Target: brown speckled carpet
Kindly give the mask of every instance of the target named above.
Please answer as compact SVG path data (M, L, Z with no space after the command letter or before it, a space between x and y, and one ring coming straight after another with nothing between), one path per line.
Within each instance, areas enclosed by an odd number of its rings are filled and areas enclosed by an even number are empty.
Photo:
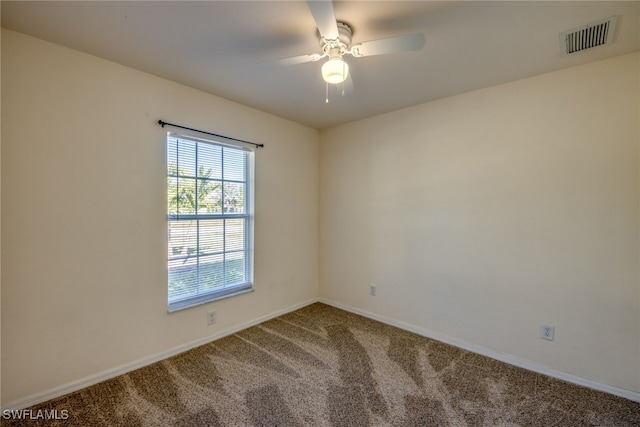
M69 419L54 421L31 420L20 422L3 420L3 425L126 426L546 426L640 426L640 404L621 398L570 384L518 368L325 305L317 303L168 359L79 391L30 408L34 416L40 410L66 412Z

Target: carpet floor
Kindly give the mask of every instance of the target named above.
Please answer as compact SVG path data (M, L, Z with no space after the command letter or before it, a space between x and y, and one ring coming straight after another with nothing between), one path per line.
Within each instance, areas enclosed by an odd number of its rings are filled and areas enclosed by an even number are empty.
M554 379L506 364L322 304L316 303L200 347L98 384L30 408L30 418L55 414L59 420L2 420L3 425L90 426L478 426L640 426L640 404L635 402Z

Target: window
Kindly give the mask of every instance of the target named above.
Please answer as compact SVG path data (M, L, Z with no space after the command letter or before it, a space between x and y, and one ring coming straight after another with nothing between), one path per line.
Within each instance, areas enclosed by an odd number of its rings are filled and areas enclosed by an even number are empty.
M243 148L169 133L167 139L168 247L168 310L173 311L252 290L252 193L253 153Z

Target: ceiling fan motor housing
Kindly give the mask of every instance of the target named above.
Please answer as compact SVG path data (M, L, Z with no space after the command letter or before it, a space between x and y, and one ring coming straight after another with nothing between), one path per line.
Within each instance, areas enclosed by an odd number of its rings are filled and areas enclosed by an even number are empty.
M344 54L348 50L351 45L353 32L351 27L347 24L343 22L338 21L337 23L338 31L339 35L337 40L330 39L326 39L320 35L319 39L319 43L324 53L328 55L336 51L333 49L339 48L340 55Z

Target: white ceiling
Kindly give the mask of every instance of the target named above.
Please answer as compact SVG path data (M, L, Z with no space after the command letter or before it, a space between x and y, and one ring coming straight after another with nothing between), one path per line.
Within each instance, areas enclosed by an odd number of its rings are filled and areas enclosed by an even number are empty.
M353 43L421 31L426 37L426 45L422 51L360 58L347 57L355 89L344 97L334 88L330 93L330 102L325 105L325 86L320 74L321 62L314 62L285 67L265 67L261 62L297 55L320 52L314 21L305 1L101 1L45 2L1 1L2 26L120 63L165 78L319 129L429 101L530 76L636 51L640 48L640 1L497 2L417 1L335 1L334 8L337 19L348 23L354 28ZM613 15L618 16L614 44L567 56L562 56L558 34Z

